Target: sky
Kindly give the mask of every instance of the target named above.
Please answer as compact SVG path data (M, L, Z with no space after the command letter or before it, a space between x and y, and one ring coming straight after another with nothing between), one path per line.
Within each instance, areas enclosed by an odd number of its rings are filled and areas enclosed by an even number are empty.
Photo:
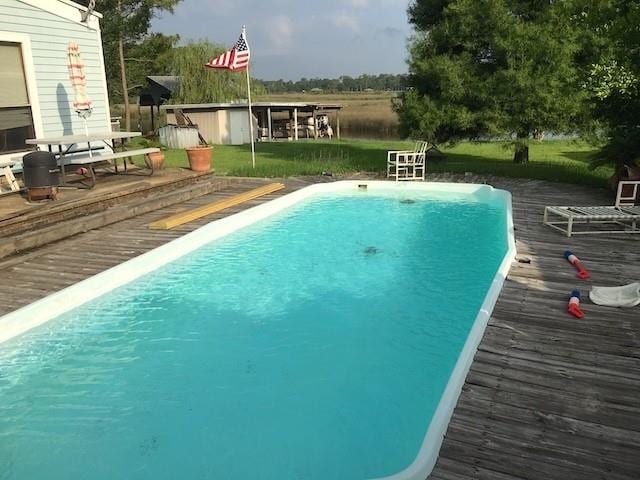
M247 37L251 50L252 76L266 80L312 78L336 78L342 75L357 76L361 74L406 73L407 39L411 33L406 12L409 0L183 0L175 9L174 14L166 13L154 20L152 30L168 34L179 34L182 41L193 39L206 39L231 48L238 38L243 24L247 26Z

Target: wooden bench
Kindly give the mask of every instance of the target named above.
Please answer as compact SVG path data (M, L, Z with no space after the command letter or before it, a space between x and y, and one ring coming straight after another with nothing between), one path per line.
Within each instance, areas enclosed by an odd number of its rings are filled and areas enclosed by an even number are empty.
M124 159L124 170L127 171L127 165L126 161L128 158L160 152L160 148L143 148L145 149L130 150L92 156L86 155L64 155L58 162L62 169L63 178L64 180L64 167L71 165L89 165L88 169L91 175L91 182L90 189L95 185L95 173L92 166L101 163L114 161L113 163L116 173L118 173L118 167L117 160ZM152 161L147 163L150 170L150 176L154 173Z
M131 150L91 156L87 155L64 155L64 165L82 165L106 161L130 158L135 156L146 155L152 153L156 153L160 152L160 148L145 148L143 149Z

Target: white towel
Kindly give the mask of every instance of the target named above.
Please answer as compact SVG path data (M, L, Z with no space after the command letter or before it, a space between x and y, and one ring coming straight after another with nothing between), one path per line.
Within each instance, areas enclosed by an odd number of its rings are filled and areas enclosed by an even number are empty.
M618 307L633 307L640 304L640 283L636 282L628 285L617 287L593 287L589 295L592 302L599 305Z

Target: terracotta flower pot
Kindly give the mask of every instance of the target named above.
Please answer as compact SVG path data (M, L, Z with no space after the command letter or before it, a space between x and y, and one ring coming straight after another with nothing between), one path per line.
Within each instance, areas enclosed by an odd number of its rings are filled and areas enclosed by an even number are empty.
M211 170L212 157L213 153L213 147L209 146L199 146L186 149L191 171L202 172Z
M164 165L165 157L164 153L161 150L160 152L150 153L145 156L145 162L148 168L155 170L153 171L162 169Z

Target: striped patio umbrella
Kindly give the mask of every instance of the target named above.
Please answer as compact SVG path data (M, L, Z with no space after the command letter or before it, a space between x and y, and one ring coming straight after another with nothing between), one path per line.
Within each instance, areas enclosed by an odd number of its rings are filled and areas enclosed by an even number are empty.
M85 66L81 57L78 44L74 42L70 42L68 48L68 64L69 74L74 93L73 107L78 114L85 122L85 131L87 129L86 119L92 114L92 103L87 94L87 85L85 73Z
M74 93L73 105L75 110L84 123L85 135L89 136L87 119L91 116L92 110L92 103L87 94L87 89L85 71L85 66L81 58L78 44L74 42L70 42L68 46L68 66L69 74ZM88 142L89 157L93 157L90 142Z

